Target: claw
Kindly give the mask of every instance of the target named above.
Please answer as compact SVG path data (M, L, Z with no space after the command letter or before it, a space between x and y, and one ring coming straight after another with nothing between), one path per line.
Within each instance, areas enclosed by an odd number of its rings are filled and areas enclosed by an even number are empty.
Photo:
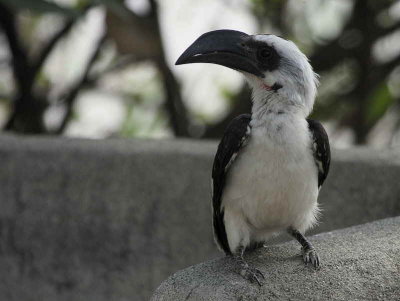
M239 273L243 278L251 282L252 283L256 283L260 286L264 285L263 284L263 280L265 280L265 277L263 273L258 269L250 266L245 262L243 263L242 263L240 268Z
M260 286L264 285L263 284L263 280L265 280L265 276L264 275L259 269L251 267L247 265L248 266L244 266L240 272L240 275L245 279L251 282L252 283L256 283Z
M264 280L265 280L265 276L264 275L259 269L255 268L254 267L255 272Z
M263 273L258 269L248 265L248 263L244 260L243 255L245 249L244 247L240 247L237 251L235 256L234 257L236 261L239 266L238 273L239 274L245 279L251 282L252 283L256 283L260 286L264 285L263 284L263 280L265 280L265 277Z
M313 249L306 249L308 250L302 249L303 255L303 259L305 264L311 263L315 269L318 269L320 266L320 261L315 249L311 248Z

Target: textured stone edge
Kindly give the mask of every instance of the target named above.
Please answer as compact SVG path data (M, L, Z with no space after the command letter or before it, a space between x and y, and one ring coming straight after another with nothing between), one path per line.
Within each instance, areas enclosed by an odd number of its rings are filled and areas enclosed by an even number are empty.
M74 138L53 136L22 136L2 133L0 136L0 149L6 149L50 152L58 150L61 145L65 151L75 151L77 150L91 152L107 151L121 153L138 153L142 152L157 153L165 152L170 153L201 155L213 156L217 148L218 142L213 140L180 139L147 139L137 138L133 139L113 138L99 140L91 139ZM332 159L344 162L367 162L373 164L387 164L400 166L400 148L378 149L367 147L354 147L346 150L340 149L333 149Z
M310 237L319 253L322 260L322 268L317 271L303 265L297 243L293 242L272 246L253 252L247 256L248 262L263 271L267 278L266 282L261 288L244 280L234 272L234 263L231 258L225 257L205 262L177 272L164 281L154 293L151 301L188 300L287 300L291 299L302 300L395 300L400 290L400 236L399 232L400 222L400 217L395 217L330 232L326 232Z

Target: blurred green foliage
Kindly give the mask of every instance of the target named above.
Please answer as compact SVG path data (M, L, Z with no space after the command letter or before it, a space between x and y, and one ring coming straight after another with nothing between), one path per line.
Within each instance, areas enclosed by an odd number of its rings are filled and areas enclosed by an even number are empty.
M0 0L0 26L9 51L8 63L0 65L0 69L10 68L15 82L11 85L0 82L0 101L8 104L9 112L4 129L21 133L62 134L76 115L75 109L76 101L84 90L101 90L99 82L109 74L123 72L127 68L136 68L144 63L150 65L155 71L150 80L120 92L124 100L125 112L120 129L114 133L125 137L151 135L162 128L166 128L165 132L180 136L201 136L205 138L216 138L221 136L227 124L234 116L250 110L249 91L244 85L237 93L222 85L220 91L228 109L225 115L215 119L190 108L190 99L184 99L179 81L167 63L159 19L161 3L154 0L147 0L147 12L139 14L129 9L123 0L81 0L66 2L39 0ZM369 133L390 112L397 112L398 119L391 122L395 124L392 136L396 135L400 127L399 92L389 85L389 81L400 86L399 74L395 72L400 64L400 52L385 60L380 59L374 54L398 48L394 36L400 32L400 19L393 12L397 2L393 0L350 0L346 2L315 0L300 4L292 0L248 0L249 7L260 32L274 33L293 40L309 57L314 68L321 76L321 85L318 99L312 117L329 123L331 132L339 132L343 129L351 129L354 134L354 143L361 144L368 142ZM75 81L54 99L55 82L42 69L53 52L91 10L102 6L105 12L104 26L106 32L95 44L82 71ZM41 37L36 43L35 30L41 18L48 15L57 16L61 26L45 39ZM55 104L63 107L65 112L59 123L50 127L44 123L45 115ZM325 32L316 26L315 19L329 17L332 29ZM149 81L155 82L155 88L148 93ZM112 41L115 50L109 50ZM391 43L383 40L392 37Z
M70 17L77 17L79 12L74 9L62 6L54 2L43 0L1 0L0 2L9 6L18 11L24 10L28 10L34 13L40 14L53 13L61 14Z

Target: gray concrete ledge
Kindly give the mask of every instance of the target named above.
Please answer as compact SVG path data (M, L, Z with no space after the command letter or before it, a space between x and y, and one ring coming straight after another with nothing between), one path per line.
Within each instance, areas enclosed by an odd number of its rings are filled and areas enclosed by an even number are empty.
M165 281L157 290L151 300L156 301L178 301L189 300L194 301L265 300L400 300L400 216L318 235L311 238L322 260L322 268L316 271L303 265L298 244L294 242L290 242L265 248L252 253L247 256L248 261L266 274L266 282L261 288L257 285L251 284L235 273L233 260L227 257L214 260L190 267L176 273Z
M0 300L133 300L147 300L163 280L173 273L188 266L221 256L214 244L212 236L210 206L210 176L213 157L217 146L215 142L183 140L131 140L113 139L97 141L48 137L20 137L0 134ZM321 192L320 200L323 213L320 223L312 233L327 231L400 214L400 151L395 149L380 151L362 148L348 151L334 151L331 172Z

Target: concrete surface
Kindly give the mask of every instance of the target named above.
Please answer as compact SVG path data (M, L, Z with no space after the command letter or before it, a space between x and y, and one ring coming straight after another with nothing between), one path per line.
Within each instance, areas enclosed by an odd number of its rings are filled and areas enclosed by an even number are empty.
M218 254L211 237L209 194L209 170L211 155L215 147L215 143L127 140L92 141L51 138L21 138L3 135L0 139L0 156L1 160L0 177L0 300L96 300L148 300L155 288L170 274L189 265L194 264Z
M147 300L156 287L171 274L183 268L219 256L212 239L210 199L210 174L216 143L181 140L160 141L115 139L96 141L43 137L21 137L2 135L0 139L0 300L133 300ZM396 215L400 215L400 155L398 150L377 151L364 149L357 149L350 151L333 151L332 171L321 193L323 216L320 224L314 231L325 231Z
M311 238L320 256L322 263L321 269L316 271L304 265L300 256L299 245L293 242L268 247L254 252L247 256L248 262L262 271L266 277L266 281L262 287L250 283L234 272L235 267L233 259L226 257L206 262L178 272L163 282L154 295L151 301L173 301L188 300L192 301L267 300L400 300L400 217L386 219L363 225L327 233L320 234Z

